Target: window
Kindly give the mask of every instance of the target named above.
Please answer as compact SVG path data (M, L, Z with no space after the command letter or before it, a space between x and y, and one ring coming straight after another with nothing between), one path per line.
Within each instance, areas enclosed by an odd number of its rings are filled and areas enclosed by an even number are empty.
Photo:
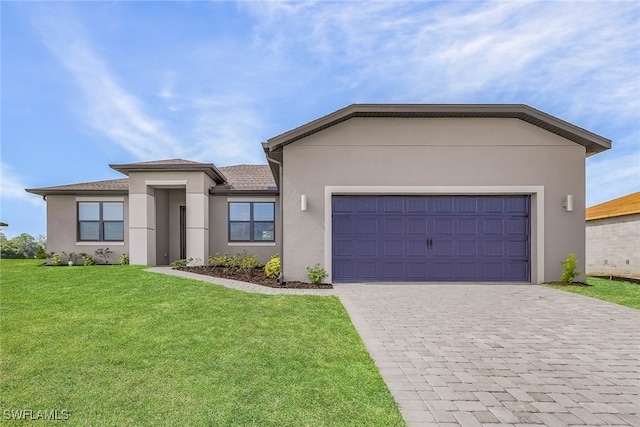
M229 241L266 242L275 242L275 203L271 202L229 202Z
M78 241L124 241L124 210L122 202L78 202Z

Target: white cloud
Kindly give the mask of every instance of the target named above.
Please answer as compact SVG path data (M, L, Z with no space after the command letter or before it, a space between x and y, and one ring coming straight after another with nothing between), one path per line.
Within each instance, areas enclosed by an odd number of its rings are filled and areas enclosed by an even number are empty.
M82 90L87 102L86 116L91 126L105 135L111 140L140 159L179 157L182 152L180 145L168 134L162 122L147 115L141 102L122 87L102 60L96 55L82 26L73 16L65 12L62 7L43 9L37 19L36 24L42 33L42 40L48 48L66 67L70 71Z
M24 183L24 179L20 174L15 172L11 166L2 162L0 165L1 169L0 174L0 194L3 200L10 200L26 202L34 206L42 206L42 199L37 196L30 194L25 191L26 186Z

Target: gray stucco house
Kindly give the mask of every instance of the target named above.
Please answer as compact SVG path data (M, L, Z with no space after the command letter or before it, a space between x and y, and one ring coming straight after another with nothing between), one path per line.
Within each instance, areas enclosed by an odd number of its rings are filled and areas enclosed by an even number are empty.
M525 105L406 105L354 104L263 142L267 165L243 165L224 167L178 159L109 165L128 178L26 190L47 199L48 251L92 252L101 246L128 253L133 264L163 265L180 258L193 258L205 263L210 253L250 251L266 261L273 252L282 254L283 280L306 280L305 265L322 264L329 274L329 282L388 281L461 281L538 283L560 278L562 261L571 253L584 260L585 248L585 157L609 149L612 141Z

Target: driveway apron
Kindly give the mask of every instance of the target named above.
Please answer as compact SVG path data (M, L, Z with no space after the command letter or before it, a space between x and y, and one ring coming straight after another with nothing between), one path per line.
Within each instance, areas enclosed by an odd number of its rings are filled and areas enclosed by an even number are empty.
M444 426L535 425L611 425L640 426L640 311L610 303L537 285L435 284L335 284L336 290L396 401L409 426L436 425Z

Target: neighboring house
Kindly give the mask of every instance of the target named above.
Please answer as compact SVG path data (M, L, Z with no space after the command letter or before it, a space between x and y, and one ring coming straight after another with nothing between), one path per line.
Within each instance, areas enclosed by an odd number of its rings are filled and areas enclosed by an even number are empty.
M330 273L327 280L337 282L383 281L426 281L537 282L560 279L562 261L572 252L580 259L585 254L585 157L609 149L612 141L525 105L404 105L354 104L273 138L262 144L269 165L217 167L212 164L175 160L109 165L129 178L26 190L47 199L48 251L92 252L100 246L128 253L133 264L162 265L179 258L193 258L202 264L210 254L248 250L266 261L273 252L282 254L283 280L307 280L305 266L320 263Z
M587 208L586 213L586 272L590 275L608 275L640 278L640 191L632 194L612 200Z

